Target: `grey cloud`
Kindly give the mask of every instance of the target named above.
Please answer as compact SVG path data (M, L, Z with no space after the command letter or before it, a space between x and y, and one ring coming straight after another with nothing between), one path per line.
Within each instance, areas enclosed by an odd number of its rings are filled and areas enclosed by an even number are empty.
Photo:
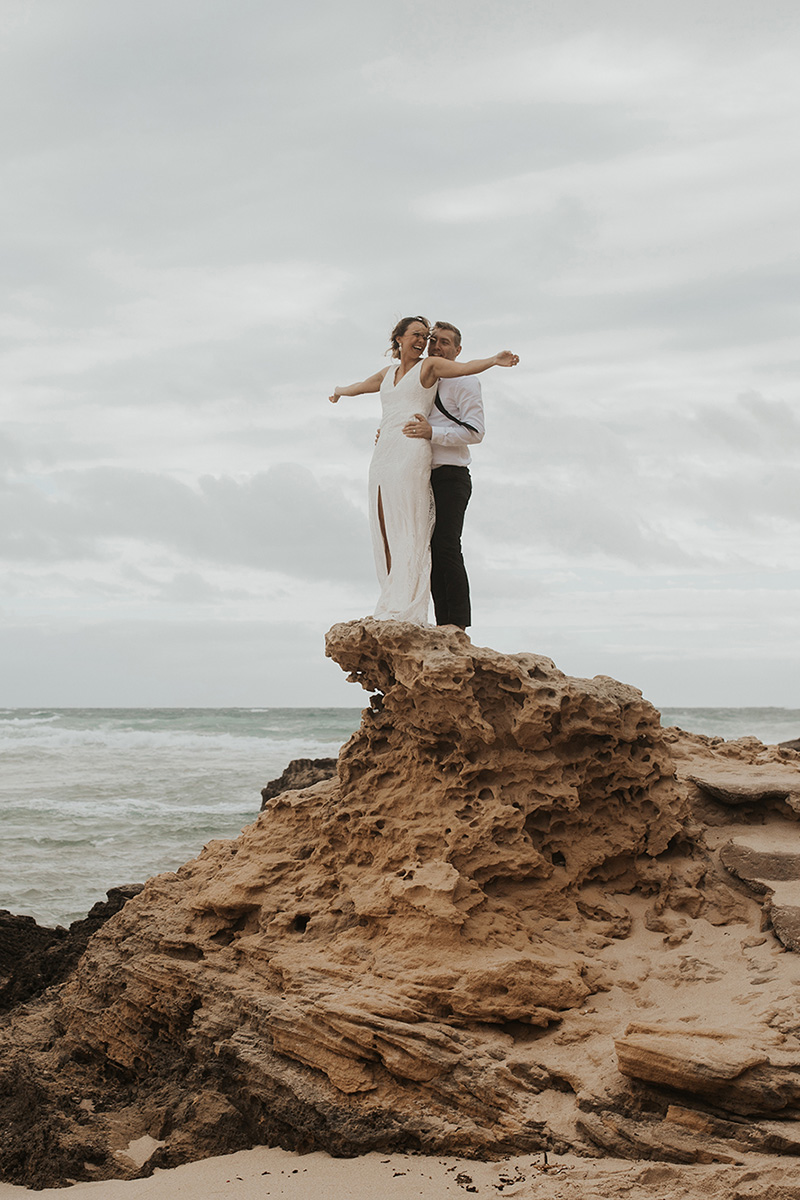
M800 564L798 536L800 532L800 512L798 508L798 473L795 464L778 464L772 468L765 464L759 469L743 467L740 471L730 470L722 477L712 478L687 489L687 510L694 513L698 521L714 522L714 529L727 531L738 540L734 544L743 561L750 557L762 558L746 540L760 542L764 557L768 560Z
M75 624L67 628L15 627L7 622L0 632L0 659L4 667L0 683L0 703L21 706L114 706L120 703L120 680L124 680L124 704L132 706L359 706L361 691L347 684L340 670L324 660L324 628L293 622L188 619L183 611L175 620L133 620Z
M776 340L782 336L792 337L797 325L796 300L798 279L781 264L732 273L728 264L721 264L712 278L664 288L640 288L632 297L612 297L603 307L602 323L622 327L648 326L664 330L664 350L697 348L708 350L716 347Z
M10 435L0 432L0 472L7 472L10 468L15 470L23 465L25 457L21 447ZM4 488L4 481L0 475L0 489Z
M797 413L786 402L748 394L724 407L705 405L682 414L642 405L638 411L630 405L613 420L599 411L552 412L539 401L528 407L504 401L489 422L490 436L476 453L476 489L469 522L496 546L519 547L523 563L533 561L537 548L554 553L572 569L607 558L643 571L709 572L723 562L731 569L758 569L772 562L794 563L800 514L797 510Z
M20 219L8 222L17 231L34 221L37 241L46 241L51 280L63 293L53 318L67 327L85 307L85 320L100 319L125 294L86 260L89 247L123 245L153 262L206 264L301 254L372 273L368 296L357 278L340 301L351 312L383 293L389 306L423 292L462 310L465 323L506 314L509 335L531 328L599 328L648 322L659 315L636 304L549 296L541 286L575 256L587 253L587 224L579 197L565 196L549 218L502 222L483 232L443 227L421 240L413 204L429 190L570 161L591 162L625 150L631 154L669 135L631 105L516 106L448 112L445 133L436 118L422 121L391 97L369 91L354 64L368 61L393 23L354 5L360 20L347 24L347 51L341 35L343 14L318 11L304 37L288 13L242 3L234 20L211 6L145 4L113 14L97 4L77 4L69 22L52 5L45 8L56 34L40 23L41 41L27 44L44 86L25 89L35 94L27 137L51 149L50 175L43 174L41 154L31 164L30 191L20 191ZM177 391L181 374L200 396L211 389L206 375L246 374L257 348L248 336L233 348L186 350L149 350L149 372ZM500 5L499 21L517 25L522 40L541 34L534 10L522 19L516 5ZM549 14L550 31L593 28L598 18L584 4L566 19ZM675 20L665 9L638 22L635 7L622 7L607 18L655 28ZM680 315L681 295L648 300L670 325ZM291 352L275 346L275 371L298 371ZM21 279L32 264L28 256L19 261ZM345 55L330 63L331 42ZM78 252L74 249L78 228L86 239ZM726 29L737 19L729 7ZM692 313L677 325L688 330ZM418 243L425 256L407 251ZM273 349L266 337L261 356ZM145 363L132 370L148 375Z
M287 329L266 322L246 328L227 340L199 340L184 344L156 346L125 354L123 350L116 356L58 377L66 399L96 403L108 409L130 406L146 408L171 404L196 412L209 406L221 409L244 402L251 405L251 420L257 418L260 410L274 401L287 403L300 389L321 406L334 382L336 355L342 355L340 317L317 314ZM379 362L382 348L381 330L377 328L371 343L362 348L355 336L349 358L357 358L356 369ZM316 370L328 376L316 386L307 374L311 346ZM36 386L43 378L33 365L25 386Z
M75 517L74 509L57 503L42 487L29 480L21 482L5 480L0 486L0 556L10 561L33 561L50 562L61 559L76 559L95 556L91 535L81 528Z
M365 518L333 487L322 488L306 467L278 465L242 484L231 479L202 477L196 490L167 476L109 468L64 472L57 476L61 494L50 498L29 487L18 487L6 497L10 503L3 522L5 555L19 559L108 558L107 540L134 540L204 562L236 564L287 573L302 580L367 578L370 573L366 555L348 553L348 547L368 544Z
M765 396L757 391L740 394L726 409L704 407L690 417L690 422L703 438L711 438L748 459L762 458L766 468L771 470L776 461L796 458L796 446L800 443L800 413L784 399Z
M184 571L176 573L167 583L161 585L158 590L160 599L170 603L196 604L201 603L217 603L228 598L229 593L220 588L212 586L198 571Z
M586 481L577 480L550 487L546 480L526 485L481 485L481 506L470 513L470 521L497 547L517 548L520 559L535 564L537 550L555 551L566 568L570 564L612 561L634 565L640 570L666 567L688 569L698 565L698 558L684 549L676 537L658 526L652 511L636 503L635 493L628 496L631 502L624 505L622 496Z
M796 538L796 413L791 407L794 278L788 249L794 237L796 179L783 151L798 101L793 52L800 30L796 0L703 0L539 2L456 0L401 10L361 0L276 7L259 1L171 0L112 6L101 0L8 5L0 61L0 102L7 114L0 319L5 426L0 530L21 605L26 571L31 606L69 625L82 603L111 609L129 586L139 611L217 612L273 569L298 599L319 579L374 595L369 538L361 505L377 404L359 401L337 422L324 401L329 388L378 369L392 318L417 310L461 324L470 357L510 346L524 355L524 369L486 376L488 438L475 454L475 497L468 517L477 580L486 545L502 557L507 587L485 605L524 610L539 586L539 557L570 579L558 599L575 592L571 628L612 619L594 604L601 568L634 576L644 590L669 572L687 579L696 617L708 608L699 576L791 559ZM126 633L80 634L64 653L64 680L77 661L122 645ZM178 671L200 657L209 626L198 621L171 665ZM450 202L484 202L484 220L440 218ZM143 619L139 636L162 648L178 635ZM717 636L724 639L747 604L736 595ZM308 286L287 295L299 272ZM763 399L733 400L748 387ZM305 475L277 464L304 462Z

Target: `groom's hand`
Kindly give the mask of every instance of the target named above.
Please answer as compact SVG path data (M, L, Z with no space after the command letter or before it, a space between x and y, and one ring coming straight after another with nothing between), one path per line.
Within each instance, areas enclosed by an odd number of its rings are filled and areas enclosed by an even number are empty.
M432 433L432 427L425 417L418 412L410 421L405 424L402 431L406 437L431 439Z

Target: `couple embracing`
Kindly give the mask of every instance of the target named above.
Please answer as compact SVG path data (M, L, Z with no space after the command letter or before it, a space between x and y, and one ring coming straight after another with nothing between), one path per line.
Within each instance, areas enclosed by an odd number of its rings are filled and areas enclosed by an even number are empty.
M381 593L374 617L427 625L429 598L432 591L437 624L465 627L470 623L469 587L460 549L461 526L471 489L468 446L483 439L483 415L478 382L469 378L495 366L515 366L520 359L510 351L463 363L456 362L461 350L461 335L454 325L437 322L432 329L425 317L403 317L391 333L392 357L400 361L357 384L335 388L330 400L335 404L340 397L380 392L382 405L381 426L369 472L370 527Z

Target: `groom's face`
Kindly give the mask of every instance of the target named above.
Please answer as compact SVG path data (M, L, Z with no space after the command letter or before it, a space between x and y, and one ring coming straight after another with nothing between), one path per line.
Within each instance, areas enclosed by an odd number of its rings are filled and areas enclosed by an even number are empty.
M450 330L434 327L431 332L428 344L428 356L443 357L454 362L461 350L461 346L456 344L454 333Z

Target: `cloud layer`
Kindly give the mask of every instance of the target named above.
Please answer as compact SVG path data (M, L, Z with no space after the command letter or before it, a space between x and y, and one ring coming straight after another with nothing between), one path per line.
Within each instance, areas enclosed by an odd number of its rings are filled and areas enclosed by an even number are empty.
M225 8L206 0L112 6L93 0L6 5L0 47L3 154L0 305L0 528L2 704L359 704L321 653L322 633L332 622L369 613L376 599L365 513L365 477L378 414L374 396L328 406L329 388L378 370L393 321L407 311L455 321L465 331L468 356L512 346L522 366L484 377L488 436L476 453L466 543L475 597L475 641L547 653L572 674L608 673L637 684L658 704L798 704L796 609L798 574L797 241L800 14L789 0L684 2L528 3L409 5L397 11L353 0L332 8L306 2L281 10L250 0Z

